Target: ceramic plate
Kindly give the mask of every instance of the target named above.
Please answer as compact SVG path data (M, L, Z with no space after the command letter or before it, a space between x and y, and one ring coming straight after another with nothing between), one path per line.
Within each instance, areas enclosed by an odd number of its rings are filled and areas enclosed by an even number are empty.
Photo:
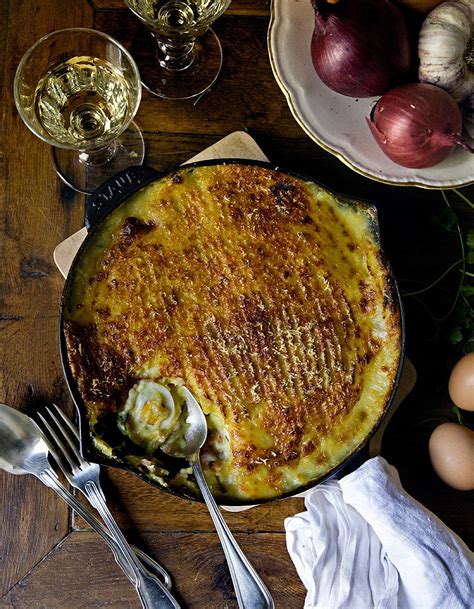
M313 10L309 0L272 0L272 11L268 37L268 45L271 64L276 79L284 93L294 117L310 137L326 150L333 154L351 168L365 176L384 183L431 188L448 188L464 186L474 182L474 156L458 146L449 157L435 167L422 169L408 169L393 163L382 153L369 130L365 119L378 98L350 98L332 91L320 80L313 68L310 53L310 43L314 25Z

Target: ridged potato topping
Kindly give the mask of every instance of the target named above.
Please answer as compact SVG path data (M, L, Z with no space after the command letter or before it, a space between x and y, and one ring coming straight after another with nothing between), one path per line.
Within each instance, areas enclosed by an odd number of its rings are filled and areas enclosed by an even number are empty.
M373 208L337 197L313 183L273 169L237 163L184 168L141 189L118 207L91 235L74 268L63 324L70 369L87 408L90 429L97 451L141 471L160 484L193 494L196 488L185 463L166 458L156 446L157 430L149 442L142 436L154 421L171 420L157 397L148 402L138 388L163 383L176 398L180 413L179 386L183 384L194 394L207 416L209 433L201 455L206 476L215 496L231 502L262 500L287 494L326 475L362 444L379 421L392 392L401 358L401 327L398 300L386 265L381 257ZM133 411L133 433L127 433L124 416ZM136 412L147 420L138 428Z

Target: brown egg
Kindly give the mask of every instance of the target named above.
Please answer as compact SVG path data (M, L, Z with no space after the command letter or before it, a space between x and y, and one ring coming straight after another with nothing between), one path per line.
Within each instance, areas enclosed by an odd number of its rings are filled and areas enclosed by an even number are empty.
M451 398L455 405L462 409L467 410L474 411L474 352L471 352L460 359L453 368L449 380L449 393Z
M456 423L448 422L438 426L431 435L429 442L429 452L432 465L439 477L447 484L453 488L460 490L474 490L474 432L468 428Z

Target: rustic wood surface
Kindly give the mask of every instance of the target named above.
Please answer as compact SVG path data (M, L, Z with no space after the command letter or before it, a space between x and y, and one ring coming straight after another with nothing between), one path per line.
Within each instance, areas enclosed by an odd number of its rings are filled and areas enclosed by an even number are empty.
M78 0L66 3L55 0L4 0L0 4L0 48L2 91L0 178L1 228L0 401L31 413L44 399L54 399L72 413L72 405L63 378L58 350L58 309L63 281L51 258L55 246L82 226L84 198L62 185L54 171L48 146L28 131L15 110L12 92L13 73L24 52L43 34L66 27L85 26L105 31L129 46L138 23L120 0ZM226 54L219 82L197 103L163 101L145 92L137 118L147 145L146 163L160 170L179 164L234 130L248 130L272 161L310 175L337 191L372 200L378 207L384 247L401 285L426 285L460 256L457 238L432 222L433 215L442 211L444 204L439 192L382 185L355 174L311 141L296 124L271 73L266 46L269 9L268 0L234 0L227 14L214 24ZM57 497L33 478L1 475L0 609L130 609L139 606L136 595L115 564L107 548ZM205 507L160 492L125 471L109 470L104 476L104 487L114 513L129 537L164 563L173 576L183 607L212 609L237 607L223 555ZM451 352L432 342L433 327L423 305L408 297L405 301L408 331L407 351L418 372L418 385L389 423L382 454L398 468L405 488L455 530L469 544L473 545L472 494L453 491L439 481L430 469L426 446L434 411L447 406L446 385ZM305 592L286 551L283 518L304 509L301 498L263 505L246 512L225 515L230 527L272 591L278 609L302 608ZM456 284L454 279L439 296L439 307L453 299ZM464 226L472 219L460 204L458 213ZM462 190L473 199L473 186Z

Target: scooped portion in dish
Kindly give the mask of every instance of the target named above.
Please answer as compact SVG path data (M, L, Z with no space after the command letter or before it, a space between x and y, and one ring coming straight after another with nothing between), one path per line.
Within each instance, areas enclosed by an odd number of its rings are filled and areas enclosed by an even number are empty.
M381 418L394 389L401 358L401 322L396 290L380 249L374 207L335 196L313 182L272 169L242 162L184 168L147 186L118 206L89 236L74 265L65 301L63 329L71 375L84 403L95 449L110 460L128 465L160 485L193 497L198 491L186 462L167 457L159 447L182 421L183 399L179 388L185 385L197 399L207 417L208 437L200 455L207 480L217 499L237 503L275 498L297 490L329 474L365 442Z
M162 447L176 430L181 413L181 399L173 397L172 392L162 385L150 380L140 380L130 390L123 408L118 411L118 426L121 432L128 437L137 445L143 447L148 454L153 454L157 449Z

